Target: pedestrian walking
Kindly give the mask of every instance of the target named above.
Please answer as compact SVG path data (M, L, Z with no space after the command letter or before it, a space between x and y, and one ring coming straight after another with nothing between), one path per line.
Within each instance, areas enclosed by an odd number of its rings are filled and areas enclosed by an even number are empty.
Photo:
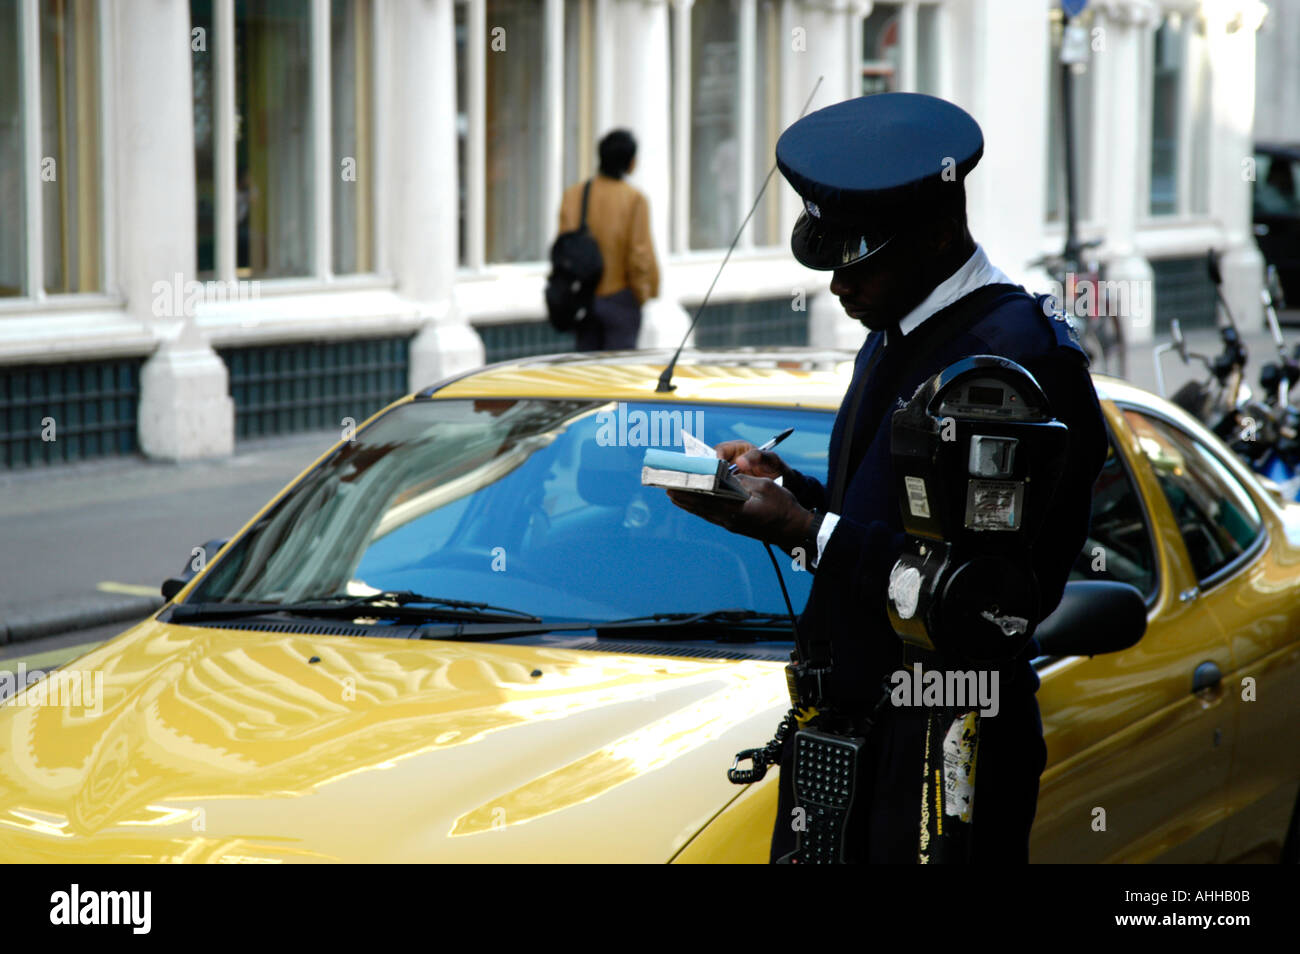
M641 322L641 309L645 302L659 294L659 271L651 237L648 201L644 194L624 180L635 167L637 142L627 129L614 129L599 142L599 171L592 179L569 186L564 192L559 215L559 233L577 230L583 219L584 192L586 196L585 224L598 245L605 266L590 312L576 327L576 351L635 349Z

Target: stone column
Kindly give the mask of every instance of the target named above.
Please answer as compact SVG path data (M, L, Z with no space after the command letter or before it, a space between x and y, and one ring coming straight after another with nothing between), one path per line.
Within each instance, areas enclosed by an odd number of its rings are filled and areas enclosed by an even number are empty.
M1048 144L1041 131L1047 111L1047 3L1007 3L1002 0L978 0L946 6L953 36L958 38L949 99L969 112L980 125L984 139L984 156L965 181L969 225L974 238L983 246L993 264L1015 278L1024 274L1030 261L1039 255L1045 217L1045 184Z
M162 344L142 369L137 435L142 452L151 457L176 460L231 454L234 446L234 414L226 368L195 325L191 306L196 297L196 216L189 4L183 0L163 0L148 4L114 4L104 8L116 66L109 95L113 95L117 115L106 146L114 150L117 178L117 281L129 315L154 328ZM215 55L214 36L203 37L210 55Z
M859 63L854 61L854 50L860 51L861 43L853 38L861 32L863 18L869 14L872 4L863 0L824 0L824 2L797 5L787 4L786 22L789 70L784 81L783 111L793 122L821 77L821 83L808 109L808 113L860 95ZM821 347L859 348L865 338L866 328L845 314L837 298L829 292L831 272L810 272L808 294L809 345ZM803 208L797 195L778 171L776 184L783 192L783 221L787 222L786 236Z
M1096 26L1104 30L1105 51L1094 56L1099 82L1096 101L1107 109L1105 140L1095 152L1094 160L1103 163L1101 194L1096 197L1106 229L1102 253L1107 281L1127 290L1128 310L1120 317L1128 343L1146 343L1154 340L1155 296L1154 273L1148 260L1138 250L1136 237L1146 195L1136 185L1148 179L1144 168L1150 164L1149 130L1143 129L1144 72L1141 61L1160 12L1150 0L1113 0L1098 5Z
M414 304L424 321L410 348L409 385L414 391L444 378L484 363L483 341L457 308L454 290L458 256L458 203L456 65L453 0L416 0L382 6L382 27L390 54L386 125L389 262L400 296Z
M689 326L689 316L680 303L672 269L667 264L671 187L671 121L669 17L671 12L669 0L612 0L608 5L608 30L602 26L600 41L611 49L607 62L615 79L608 93L608 126L630 128L639 143L635 169L627 180L646 194L649 203L652 238L661 276L659 296L644 305L638 348L676 348ZM690 3L683 3L680 9L689 16ZM597 136L603 136L608 128L597 129Z
M1260 296L1265 262L1253 236L1252 178L1254 171L1253 126L1255 107L1255 36L1268 10L1257 0L1235 0L1231 3L1205 7L1206 35L1213 71L1210 173L1210 212L1223 230L1225 242L1219 264L1223 278L1222 293L1241 331L1250 332L1263 327L1264 317Z

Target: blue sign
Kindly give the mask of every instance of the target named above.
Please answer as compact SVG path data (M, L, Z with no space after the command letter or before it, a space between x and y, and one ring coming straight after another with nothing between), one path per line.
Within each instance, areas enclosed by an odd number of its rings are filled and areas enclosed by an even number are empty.
M1061 0L1061 6L1065 14L1071 18L1077 17L1084 9L1087 5L1088 0Z

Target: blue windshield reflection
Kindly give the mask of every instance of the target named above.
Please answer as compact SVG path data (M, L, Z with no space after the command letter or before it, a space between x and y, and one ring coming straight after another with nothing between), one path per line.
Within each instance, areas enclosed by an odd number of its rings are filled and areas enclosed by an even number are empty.
M396 590L498 604L552 619L608 620L654 613L746 609L783 614L786 608L770 561L761 543L730 533L673 506L662 489L640 485L641 464L647 445L682 450L682 430L712 446L736 438L761 443L788 426L796 429L779 451L793 467L824 481L831 413L750 406L521 400L422 400L392 409L309 475L211 571L191 599L281 601ZM806 601L812 578L777 552L796 613Z

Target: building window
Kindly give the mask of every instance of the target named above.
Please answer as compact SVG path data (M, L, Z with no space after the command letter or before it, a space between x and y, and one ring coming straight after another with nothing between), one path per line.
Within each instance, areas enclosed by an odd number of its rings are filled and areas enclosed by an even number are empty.
M863 24L862 94L899 91L901 50L899 39L902 4L880 3L873 5L871 12Z
M1191 102L1191 119L1189 126L1190 145L1189 182L1190 194L1188 211L1194 215L1209 215L1210 157L1212 153L1212 75L1208 44L1205 36L1203 20L1199 22L1189 38L1189 58L1193 68L1189 70L1188 89Z
M893 3L875 3L862 25L861 93L865 95L882 92L903 91L943 95L942 11L936 2L897 2Z
M1148 212L1152 217L1206 215L1208 210L1211 117L1209 61L1203 21L1190 15L1170 11L1154 32L1150 52L1150 151Z
M133 453L137 450L140 374L144 359L139 357L65 363L40 363L0 366L0 471ZM47 417L57 422L57 440L43 440Z
M457 0L455 12L458 133L458 169L460 185L459 264L474 271L487 265L543 262L553 240L562 186L589 176L594 169L597 131L595 124L597 89L595 78L597 7L595 0Z
M738 145L740 118L739 61L739 24L737 0L696 0L691 9L691 111L690 134L691 151L689 247L696 249L728 248L744 214L740 209L738 165Z
M235 3L237 268L240 277L267 278L310 275L314 271L312 258L314 231L312 68L312 4L307 0L280 0L275 4Z
M330 32L331 46L331 145L334 165L332 207L333 272L337 274L367 273L375 270L373 242L374 177L373 170L373 46L371 0L332 0Z
M216 188L217 139L216 134L217 109L216 100L218 93L214 65L213 46L207 39L214 37L212 0L191 0L191 34L203 38L202 42L191 42L191 68L195 156L197 263L198 276L202 279L215 278L217 249L216 234L217 197Z
M0 0L0 193L4 211L0 218L0 297L40 297L101 290L101 150L99 84L99 27L94 0L39 0L29 3Z
M1071 65L1071 99L1076 210L1077 222L1092 221L1094 216L1092 180L1093 166L1094 83L1093 79L1094 67L1088 42L1072 44L1079 54L1090 57L1089 61ZM1064 120L1062 94L1061 57L1064 27L1060 10L1053 8L1049 22L1048 92L1049 133L1048 137L1046 217L1048 222L1063 222L1066 216L1066 183L1064 171ZM1081 15L1072 19L1072 25L1083 32L1085 38L1090 36L1093 22L1091 10L1085 10Z
M0 0L0 198L3 204L3 213L0 217L0 297L14 297L23 295L26 287L26 266L24 248L26 236L24 182L24 154L20 9L19 0Z
M373 35L370 0L332 0L322 7L307 0L191 0L191 27L204 29L204 42L192 45L192 63L199 276L221 280L305 277L327 279L333 275L373 271Z
M943 95L942 56L941 11L936 4L924 4L917 7L917 66L916 91L938 96Z
M241 439L334 428L347 417L360 422L407 393L410 337L401 337L336 341L312 341L283 344L224 348L217 352L229 370L229 391L235 406L236 438Z
M550 214L543 219L546 164L537 160L546 136L545 70L545 5L532 0L487 0L486 115L485 243L487 263L539 261L544 258Z
M1185 43L1181 25L1181 16L1174 14L1165 18L1154 33L1152 72L1152 111L1149 197L1151 215L1172 214L1177 213L1178 171L1178 123L1180 108L1180 87Z
M468 264L469 180L469 161L471 146L471 126L469 112L470 66L469 45L469 8L467 3L457 2L454 9L454 24L456 67L457 151L458 211L458 262L462 265Z
M782 0L695 0L690 4L673 5L670 22L671 78L670 117L674 192L670 216L673 251L725 249L730 246L774 163L776 139L793 118L781 116L781 79L785 49L781 24ZM767 247L780 244L780 191L769 185L737 243L742 248Z
M593 0L565 0L564 9L564 180L566 184L585 180L593 174L596 163L597 132L594 125L594 34L595 24Z
M753 174L756 192L775 161L775 144L784 128L780 112L781 90L781 52L783 48L780 18L780 3L776 0L759 0L756 4L754 94L751 100L754 130L752 139L754 147ZM773 178L756 209L749 231L756 246L769 247L781 244L779 213L781 192Z

